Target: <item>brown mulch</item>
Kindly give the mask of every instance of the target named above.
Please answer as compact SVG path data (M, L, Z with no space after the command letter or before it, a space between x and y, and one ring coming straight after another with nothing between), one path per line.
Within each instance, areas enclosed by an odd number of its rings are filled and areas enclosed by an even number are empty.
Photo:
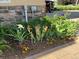
M58 42L60 43L56 42L51 43L53 42L49 42L49 43L45 41L46 42L35 44L34 45L28 42L27 42L26 46L30 47L29 48L29 50L25 53L23 54L21 50L18 48L13 48L15 47L11 45L12 48L5 51L3 55L0 55L0 59L24 59L26 57L36 54L40 53L47 50L61 45L66 44L75 40L67 40L63 42L62 40L60 41Z

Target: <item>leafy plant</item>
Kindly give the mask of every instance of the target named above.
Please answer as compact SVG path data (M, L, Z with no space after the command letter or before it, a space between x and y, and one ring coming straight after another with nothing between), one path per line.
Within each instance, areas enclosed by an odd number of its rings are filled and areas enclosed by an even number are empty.
M52 23L49 24L51 24L49 34L52 38L59 39L60 39L73 36L75 35L77 28L77 23L71 21L67 19L63 16L60 16L56 17L58 16L55 16L51 17L45 17L46 19L47 20Z
M34 27L34 29L31 30L30 27L28 26L28 32L29 32L31 39L31 41L32 43L38 43L38 42L42 42L44 39L47 30L46 27L41 28L41 26L38 25ZM34 30L32 31L32 30ZM35 31L33 32L33 31Z
M20 49L20 51L23 51L23 53L28 51L27 50L29 50L29 48L27 48L26 44L25 44L25 39L27 39L27 35L28 35L27 31L25 27L26 27L26 25L27 23L24 22L20 22L15 24L11 24L8 27L4 27L5 28L5 30L7 30L7 31L5 31L5 34L4 35L6 35L8 37L9 40L7 40L8 42L11 43L12 46L14 46L13 48L19 48ZM10 40L10 38L12 39ZM10 41L9 40L10 40ZM16 46L15 46L16 45Z
M7 49L11 47L8 45L7 46L7 41L6 41L2 39L0 39L0 54L4 54L2 53Z
M2 53L7 49L11 47L8 45L6 40L5 39L5 33L6 35L5 28L4 27L0 25L0 54L4 54Z
M15 26L17 27L15 29L10 31L10 34L6 34L15 38L14 40L20 41L19 42L21 45L24 41L27 35L26 31L24 29L23 25L19 24Z
M43 42L45 39L48 28L48 25L47 27L48 23L45 23L47 22L42 19L37 19L39 20L33 20L29 22L28 21L28 25L27 29L29 33L31 40L32 44L33 43Z

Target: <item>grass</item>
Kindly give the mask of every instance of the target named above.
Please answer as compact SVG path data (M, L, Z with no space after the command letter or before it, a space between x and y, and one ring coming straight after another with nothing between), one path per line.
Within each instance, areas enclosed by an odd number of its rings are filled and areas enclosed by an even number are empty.
M56 9L59 10L79 10L79 5L59 5L55 6Z

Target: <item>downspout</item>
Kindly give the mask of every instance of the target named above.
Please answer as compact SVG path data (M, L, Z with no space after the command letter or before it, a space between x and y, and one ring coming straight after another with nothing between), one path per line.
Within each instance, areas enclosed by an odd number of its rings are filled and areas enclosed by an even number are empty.
M24 5L24 9L25 17L26 22L28 22L28 18L27 11L27 7L28 6Z
M78 0L76 0L76 6L78 4Z

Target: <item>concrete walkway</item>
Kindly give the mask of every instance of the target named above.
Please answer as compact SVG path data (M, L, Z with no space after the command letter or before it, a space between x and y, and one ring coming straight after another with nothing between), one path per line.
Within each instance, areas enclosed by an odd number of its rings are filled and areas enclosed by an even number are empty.
M78 39L74 42L69 43L55 48L51 49L47 51L45 51L41 53L34 55L30 57L24 58L27 59L79 59L79 38L76 38Z
M66 18L72 19L79 18L79 10L73 10L75 11L72 10L70 11L53 11L53 13L46 13L47 16L53 16L54 15L59 16L63 16L64 15L68 17Z

